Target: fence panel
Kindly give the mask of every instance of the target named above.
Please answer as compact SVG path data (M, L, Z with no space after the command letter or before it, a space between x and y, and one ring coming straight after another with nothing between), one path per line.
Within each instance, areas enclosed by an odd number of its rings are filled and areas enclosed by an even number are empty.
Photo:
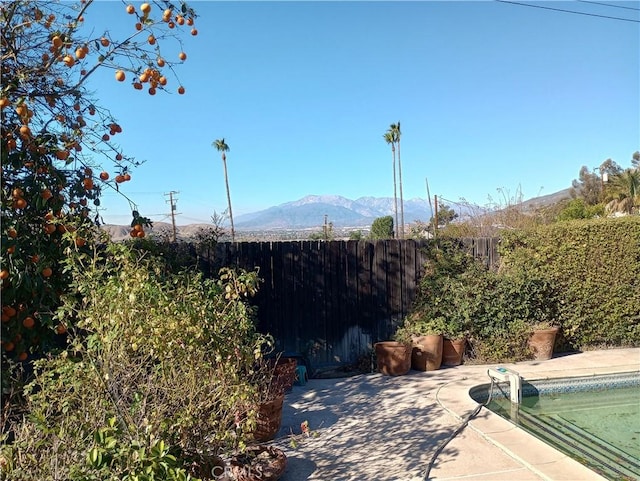
M314 367L330 364L354 362L378 341L388 339L411 308L430 242L425 240L384 240L380 241L298 241L274 242L218 243L215 254L215 262L208 258L208 265L214 264L240 267L249 270L257 268L264 281L253 303L258 307L259 330L275 335L277 350L305 356ZM475 256L492 267L497 263L497 239L462 239L462 243Z

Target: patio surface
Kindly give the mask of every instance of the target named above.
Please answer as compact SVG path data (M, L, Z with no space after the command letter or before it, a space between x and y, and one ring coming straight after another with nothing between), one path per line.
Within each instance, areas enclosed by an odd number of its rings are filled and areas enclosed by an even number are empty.
M409 375L394 377L372 374L336 379L312 379L304 386L296 386L285 397L282 425L277 438L272 443L284 450L288 458L287 470L280 481L320 480L325 481L367 480L374 481L396 480L421 481L437 449L478 405L467 393L471 387L489 382L486 372L491 365L463 365L426 372L410 371ZM552 448L483 407L469 425L450 441L433 463L428 479L477 481L484 480L562 480L583 481L604 479L584 466ZM518 371L525 380L636 371L640 370L640 349L612 349L563 355L546 361L531 361L502 365ZM307 437L300 435L300 426L306 420L313 435ZM294 449L290 444L293 439L297 445Z

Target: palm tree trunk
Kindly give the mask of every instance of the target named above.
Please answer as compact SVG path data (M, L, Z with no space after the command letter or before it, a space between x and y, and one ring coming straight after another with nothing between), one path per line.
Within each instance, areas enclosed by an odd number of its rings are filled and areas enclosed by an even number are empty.
M396 161L395 148L392 144L393 162L393 172L394 194L394 202L395 224L394 233L395 233L394 237L398 239L398 205L397 192L396 169Z
M404 210L403 191L401 162L400 149L400 140L398 137L398 170L399 180L400 202L400 223L401 221L400 228L400 238L403 239L405 238L405 233Z
M227 170L226 157L223 152L222 158L223 162L225 182L227 195L229 214L230 221L231 227L231 237L233 243L235 240L235 232L233 219L232 208L228 178Z

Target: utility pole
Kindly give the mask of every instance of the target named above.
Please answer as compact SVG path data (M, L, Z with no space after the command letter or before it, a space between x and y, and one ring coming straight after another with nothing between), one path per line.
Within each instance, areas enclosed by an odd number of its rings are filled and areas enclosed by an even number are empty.
M438 204L437 195L434 195L435 214L434 219L434 238L436 237L436 233L438 228Z
M176 243L177 239L176 226L175 221L176 205L177 199L174 200L173 195L180 193L176 191L171 191L167 194L169 197L169 201L171 208L171 212L170 212L172 223L172 242Z

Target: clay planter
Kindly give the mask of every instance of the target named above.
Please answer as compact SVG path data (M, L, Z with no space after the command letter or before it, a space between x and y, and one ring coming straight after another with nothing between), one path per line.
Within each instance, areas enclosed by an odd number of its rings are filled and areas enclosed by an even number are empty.
M413 338L413 345L411 357L411 367L416 370L423 371L430 371L439 369L441 365L443 352L443 335L427 335L425 336L418 336Z
M231 479L238 481L277 481L282 475L286 469L287 459L283 451L273 446L259 445L247 447L246 451L231 458L229 464L229 470L231 475Z
M283 393L290 392L295 381L296 375L297 362L296 358L282 357L277 360L271 360L271 365L274 369L273 374L273 381L272 381L277 389L282 389Z
M535 330L529 337L528 344L536 360L547 360L552 358L556 335L559 329L555 327L553 328Z
M466 340L465 338L454 340L449 339L445 338L443 341L443 346L442 363L447 366L457 366L462 364L463 357L466 345Z
M411 369L411 346L403 343L391 341L384 341L374 344L377 362L377 368L379 372L385 375L393 376L404 375Z
M282 411L284 398L284 394L282 394L277 397L269 401L267 401L259 405L257 423L255 431L253 433L253 438L260 443L274 439L280 428L282 417Z

